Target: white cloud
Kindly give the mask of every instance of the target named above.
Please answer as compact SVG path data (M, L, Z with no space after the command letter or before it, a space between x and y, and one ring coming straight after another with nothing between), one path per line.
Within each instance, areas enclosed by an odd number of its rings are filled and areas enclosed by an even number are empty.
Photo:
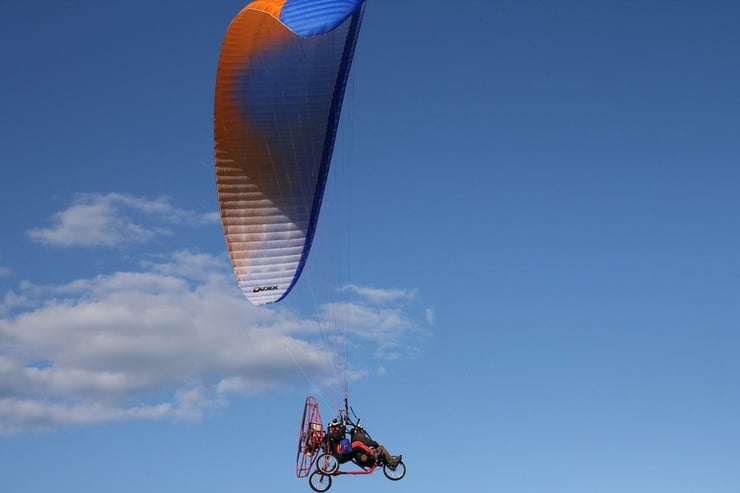
M0 265L0 278L10 276L11 274L11 270L8 268Z
M12 291L8 291L4 296L0 305L0 316L5 314L9 310L21 306L25 305L29 301L23 296L19 295Z
M375 288L353 285L347 285L342 289L353 293L370 302L376 304L396 303L405 300L410 300L416 297L416 290L400 289L385 289Z
M108 194L82 194L76 195L71 206L64 210L52 215L52 227L30 229L27 234L33 241L60 246L99 246L112 247L130 243L143 243L159 236L171 234L171 230L161 225L194 225L217 222L217 213L200 213L179 209L173 206L167 198L149 199L114 193Z
M55 285L40 285L25 281L0 299L0 433L134 419L197 420L225 406L232 395L268 392L294 385L306 385L297 366L309 375L322 375L328 359L317 323L279 306L268 308L251 306L240 293L224 258L181 250L158 262L144 262L139 271L117 272ZM358 302L323 306L321 310L328 314L341 310L349 322L342 336L348 346L372 344L376 356L387 360L404 356L400 339L418 331L417 323L400 307L387 304L381 307ZM370 372L360 367L348 369L349 379L365 377ZM410 299L407 290L405 295L385 297L386 301ZM154 202L141 202L153 208L158 208ZM366 288L353 287L358 293Z
M89 424L136 419L160 419L172 414L172 410L169 404L160 404L148 406L138 406L127 408L119 408L107 406L97 403L65 404L31 399L9 398L0 398L0 433L11 433L32 430L39 430L62 426Z
M436 324L436 313L433 309L429 308L428 307L425 311L425 317L428 325L433 326L437 325Z

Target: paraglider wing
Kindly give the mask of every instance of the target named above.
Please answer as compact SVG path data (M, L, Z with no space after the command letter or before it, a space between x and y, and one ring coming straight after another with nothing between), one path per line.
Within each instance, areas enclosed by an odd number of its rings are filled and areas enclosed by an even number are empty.
M229 25L222 47L217 74L214 110L214 128L216 179L222 223L229 252L239 286L251 302L258 305L279 301L289 292L299 277L307 258L316 226L328 172L346 83L364 7L364 0L257 0L244 8Z

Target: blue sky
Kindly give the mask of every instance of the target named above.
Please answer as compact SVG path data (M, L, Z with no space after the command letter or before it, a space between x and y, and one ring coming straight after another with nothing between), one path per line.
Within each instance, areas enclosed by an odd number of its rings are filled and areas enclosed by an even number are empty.
M740 451L740 234L738 230L740 133L739 3L722 1L586 2L460 2L368 0L341 127L327 205L350 215L351 227L340 235L351 253L351 355L356 373L349 390L353 406L374 435L405 458L409 471L403 482L391 483L381 476L337 479L331 491L437 491L444 488L510 492L737 492ZM304 285L281 305L257 309L245 301L233 280L217 215L212 149L212 99L220 42L242 2L3 2L0 6L0 218L0 491L11 493L94 492L310 491L305 481L294 478L295 437L303 399L313 391L293 359L310 369L320 354L310 296ZM320 228L312 261L320 284L324 243L332 241Z

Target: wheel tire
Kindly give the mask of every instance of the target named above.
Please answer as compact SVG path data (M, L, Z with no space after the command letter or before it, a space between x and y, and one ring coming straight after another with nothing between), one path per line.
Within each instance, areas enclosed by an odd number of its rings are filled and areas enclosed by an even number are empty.
M390 468L389 464L383 464L383 473L388 479L393 481L397 481L401 479L405 476L406 472L406 467L402 460L395 466L395 470Z
M335 473L339 468L339 461L334 455L330 454L321 454L317 459L317 468L322 474L329 475Z
M312 489L318 493L322 493L326 491L331 487L332 481L331 476L324 474L317 470L312 473L309 478L309 484Z

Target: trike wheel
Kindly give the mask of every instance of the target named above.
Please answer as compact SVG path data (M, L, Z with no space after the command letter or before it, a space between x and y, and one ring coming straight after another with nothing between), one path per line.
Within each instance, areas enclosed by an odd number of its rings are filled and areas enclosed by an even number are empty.
M331 476L323 474L323 473L317 470L312 473L309 478L309 483L311 488L315 491L321 493L327 491L331 487L332 481Z
M404 477L406 473L406 469L405 465L403 461L399 461L397 465L393 468L387 464L383 464L383 472L386 477L391 480L396 481L400 480Z
M326 475L332 474L339 469L339 461L334 455L325 453L319 456L317 460L317 469L322 473Z

